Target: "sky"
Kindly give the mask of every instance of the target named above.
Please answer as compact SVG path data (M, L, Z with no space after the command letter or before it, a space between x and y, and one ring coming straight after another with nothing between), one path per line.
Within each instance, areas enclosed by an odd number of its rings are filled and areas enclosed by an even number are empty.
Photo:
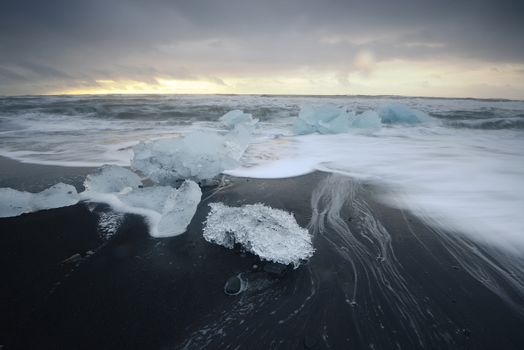
M0 0L0 95L111 93L222 93L283 94L360 94L524 99L524 1L398 0L365 1L341 0L185 0L88 0Z

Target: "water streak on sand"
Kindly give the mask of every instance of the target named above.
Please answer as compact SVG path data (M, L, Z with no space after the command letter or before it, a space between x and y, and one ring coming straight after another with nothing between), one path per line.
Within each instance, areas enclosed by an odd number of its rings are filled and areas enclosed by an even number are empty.
M382 329L376 327L377 323L384 325L391 319L387 315L398 315L401 321L398 325L387 325L389 329L396 328L409 338L412 347L427 346L438 340L444 338L442 334L427 330L428 319L433 317L433 313L427 311L427 306L420 304L420 299L415 296L403 274L402 267L395 256L390 235L384 226L373 215L370 208L361 196L356 195L361 189L351 178L339 175L332 175L325 178L313 192L311 203L313 211L310 227L312 233L321 236L329 242L333 250L341 256L351 267L345 275L344 291L348 303L356 308L364 309L375 322L360 322L356 317L354 320L360 339L384 339ZM348 206L352 217L359 227L358 231L351 230L345 219L341 217L344 206ZM398 340L393 335L390 340L393 344Z

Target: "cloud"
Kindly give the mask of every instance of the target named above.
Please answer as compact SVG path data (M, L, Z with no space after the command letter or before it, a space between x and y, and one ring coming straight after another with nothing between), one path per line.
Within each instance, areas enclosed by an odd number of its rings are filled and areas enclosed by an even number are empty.
M372 62L362 63L362 52L372 53L374 62L402 59L407 61L442 60L471 60L489 62L493 64L519 64L524 62L523 20L524 3L517 1L421 1L417 0L379 1L325 0L252 1L248 0L186 1L93 0L89 1L55 0L4 0L0 6L0 74L0 93L8 94L23 90L27 93L41 92L50 87L82 85L86 81L129 79L154 85L156 77L167 79L220 80L227 86L226 76L280 75L306 68L340 74L372 71Z

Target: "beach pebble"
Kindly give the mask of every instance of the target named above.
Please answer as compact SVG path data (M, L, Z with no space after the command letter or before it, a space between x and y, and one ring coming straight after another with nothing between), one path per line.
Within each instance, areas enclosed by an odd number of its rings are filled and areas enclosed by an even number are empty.
M236 276L232 276L234 277L229 278L226 283L224 287L224 292L229 295L235 295L240 293L241 292L242 284L240 277Z

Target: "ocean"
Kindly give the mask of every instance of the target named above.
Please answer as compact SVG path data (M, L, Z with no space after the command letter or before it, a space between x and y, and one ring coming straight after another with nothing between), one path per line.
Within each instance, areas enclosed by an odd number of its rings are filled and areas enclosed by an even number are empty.
M0 156L16 161L16 176L6 168L0 171L0 186L36 193L52 185L57 178L82 190L82 182L77 175L39 177L47 169L89 169L108 164L130 167L134 146L162 139L181 139L196 132L223 134L227 131L218 119L231 110L241 110L259 120L237 167L222 172L231 180L231 187L221 190L205 189L199 210L185 234L162 241L140 239L144 246L133 248L133 256L145 256L154 272L160 263L180 264L183 272L166 272L178 299L167 302L175 312L162 311L162 320L177 330L169 337L158 318L151 323L163 329L160 335L151 330L151 338L163 338L154 348L237 348L256 343L262 348L392 348L488 348L502 342L505 348L519 348L523 340L518 331L524 320L524 101L456 99L380 96L162 95L110 95L106 96L29 96L0 98ZM217 199L230 204L262 203L291 212L314 237L315 254L309 263L276 280L262 276L250 266L260 264L255 256L230 250L226 258L218 247L209 248L200 236L209 200ZM332 106L356 115L398 104L430 116L424 123L383 123L372 128L351 128L345 132L297 135L293 128L300 111L306 106ZM130 228L123 217L105 209L97 214L108 220L98 222L97 249L117 244L108 229L120 240L127 230L147 231L139 222ZM240 273L249 287L235 302L221 290L209 292L221 301L213 304L203 290L193 290L222 284L228 276ZM189 281L182 273L193 272L192 258L200 269L210 269L205 260L221 268L217 274L203 272L210 284ZM194 319L179 302L184 300L194 307L203 299L210 309L197 309ZM78 276L91 278L104 267L95 264L88 270L79 268ZM142 288L131 300L150 297L142 282L152 278L137 274L145 279L137 282ZM99 328L88 344L105 347ZM116 320L128 317L130 305L122 304ZM5 343L24 344L4 332ZM1 219L10 230L22 223ZM482 329L492 327L495 336L482 335ZM139 310L140 318L156 317ZM495 314L500 320L490 319L486 309ZM152 311L163 308L157 300ZM131 279L123 282L127 289L132 283ZM180 282L186 285L180 290L175 286ZM80 288L78 277L72 285ZM58 299L52 305L63 307ZM164 284L159 277L152 282Z

